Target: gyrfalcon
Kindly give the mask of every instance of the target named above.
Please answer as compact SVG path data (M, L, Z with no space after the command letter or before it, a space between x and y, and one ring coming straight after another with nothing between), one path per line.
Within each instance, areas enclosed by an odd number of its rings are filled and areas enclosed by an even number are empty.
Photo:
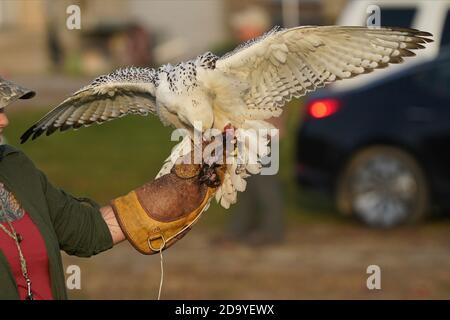
M332 26L306 26L287 29L275 28L260 37L245 43L221 57L208 52L192 60L174 65L167 64L158 69L144 68L125 68L97 78L89 85L79 90L47 114L20 137L22 142L39 137L44 131L48 135L58 130L81 127L114 119L129 114L156 114L164 124L180 128L192 129L195 121L201 122L202 130L213 128L223 131L225 127L249 129L273 128L266 120L281 115L283 105L294 97L299 97L336 80L349 78L384 67L391 63L401 63L403 57L414 56L412 50L424 48L424 44L432 41L430 33L411 29ZM259 173L261 166L249 164L242 170L236 170L236 163L228 164L223 184L216 192L216 200L227 209L237 198L237 191L245 191L247 175ZM174 163L170 156L158 175L166 174ZM178 146L191 142L189 135Z

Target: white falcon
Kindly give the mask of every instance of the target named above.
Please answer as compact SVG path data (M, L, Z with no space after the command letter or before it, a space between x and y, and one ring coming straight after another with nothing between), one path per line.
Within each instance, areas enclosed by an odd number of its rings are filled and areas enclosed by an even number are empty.
M79 90L47 114L20 137L23 143L29 138L35 139L44 132L48 135L58 130L81 127L114 119L129 114L146 115L150 113L157 115L164 124L192 130L195 121L201 121L203 130L214 128L222 131L228 126L247 129L273 128L265 119L281 115L283 105L294 97L298 98L333 81L344 79L385 67L389 64L402 62L404 57L416 55L411 50L424 48L424 44L431 41L432 34L412 29L329 26L307 26L287 29L275 28L260 37L246 43L220 58L208 52L192 60L174 65L164 65L158 69L144 68L125 68L97 78L89 85ZM226 208L237 201L237 191L244 191L246 186L245 178L260 171L261 166L248 165L242 170L236 170L236 163L227 165L224 182L216 194L217 201ZM158 175L166 174L174 163L170 156ZM173 151L173 155L191 139L188 135Z

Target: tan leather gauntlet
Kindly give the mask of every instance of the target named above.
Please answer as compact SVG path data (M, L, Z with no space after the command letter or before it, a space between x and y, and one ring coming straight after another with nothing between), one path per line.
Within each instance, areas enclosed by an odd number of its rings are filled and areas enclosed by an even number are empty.
M132 191L126 195L112 200L111 205L122 230L130 243L140 252L144 254L154 254L169 247L186 235L205 209L215 192L216 187L204 182L206 172L201 165L187 164L176 164L170 173L152 181ZM219 186L223 176L223 167L210 168L219 180Z

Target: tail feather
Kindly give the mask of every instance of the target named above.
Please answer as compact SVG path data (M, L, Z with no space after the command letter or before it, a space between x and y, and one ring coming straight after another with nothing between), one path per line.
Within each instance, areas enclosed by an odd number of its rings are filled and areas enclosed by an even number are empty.
M155 178L156 179L160 177L169 173L176 162L179 158L184 156L190 153L191 151L191 137L188 135L186 135L181 142L176 145L175 146L172 150L171 153L166 159L162 167L158 173Z
M237 192L244 192L247 186L246 178L252 175L261 173L262 166L260 159L270 153L270 147L268 146L270 139L266 136L249 136L249 140L245 140L245 143L241 145L241 150L237 150L239 154L234 157L227 158L227 169L225 174L223 183L218 189L216 193L216 201L221 204L224 208L228 209L230 205L237 202ZM272 125L264 121L246 121L246 129L270 129L274 128ZM256 148L251 148L250 144L259 146ZM243 162L238 163L238 157ZM256 159L258 161L252 161Z

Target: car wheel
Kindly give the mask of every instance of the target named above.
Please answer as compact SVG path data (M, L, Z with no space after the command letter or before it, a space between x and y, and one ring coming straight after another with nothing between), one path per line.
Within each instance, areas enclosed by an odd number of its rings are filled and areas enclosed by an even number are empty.
M354 215L368 225L374 227L388 228L406 223L415 222L421 219L429 212L429 189L424 172L415 159L409 154L397 148L388 146L373 146L365 149L354 155L351 159L338 180L336 194L337 206L340 212Z

